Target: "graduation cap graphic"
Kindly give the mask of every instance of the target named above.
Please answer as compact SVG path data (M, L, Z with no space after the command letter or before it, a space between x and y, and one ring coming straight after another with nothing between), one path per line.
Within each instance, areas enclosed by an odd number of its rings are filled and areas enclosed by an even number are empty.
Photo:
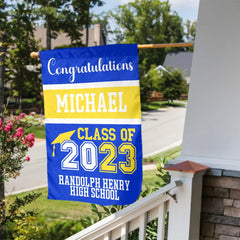
M55 157L55 144L59 143L60 144L66 140L71 140L71 136L73 135L76 130L72 130L74 131L65 132L58 135L51 144L53 144L53 151L52 156Z

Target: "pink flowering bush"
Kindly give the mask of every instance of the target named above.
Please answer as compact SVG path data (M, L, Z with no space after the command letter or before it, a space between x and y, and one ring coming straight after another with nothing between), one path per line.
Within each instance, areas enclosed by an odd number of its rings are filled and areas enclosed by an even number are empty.
M22 221L20 226L18 232L25 222L21 220L33 216L33 213L29 211L25 212L20 208L34 201L41 194L32 193L34 194L28 194L22 198L18 198L12 203L6 202L4 199L4 182L10 178L16 178L23 166L23 162L29 162L31 157L26 156L28 149L34 145L35 138L33 133L29 133L29 127L32 126L27 119L27 117L23 112L18 116L6 117L0 114L0 239L6 239L6 233L12 234L11 232L14 228L9 227L10 231L5 230L10 226L16 225Z
M26 155L28 149L34 145L35 138L33 133L29 133L30 124L26 121L26 117L25 113L21 113L19 116L5 117L0 117L0 177L0 181L4 181L10 178L14 178L18 176L21 169L25 161L30 162L30 157Z

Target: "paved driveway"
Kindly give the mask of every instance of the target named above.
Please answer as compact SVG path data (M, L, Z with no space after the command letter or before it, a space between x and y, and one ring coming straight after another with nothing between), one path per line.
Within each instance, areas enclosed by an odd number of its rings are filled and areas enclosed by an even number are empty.
M178 107L174 108L170 108L148 112L142 112L142 128L143 156L145 157L150 156L168 149L172 147L180 145L182 141L184 124L185 119L186 107Z
M168 108L166 109L142 113L142 130L143 152L143 156L146 157L157 153L165 150L174 146L180 145L182 140L186 108L184 107L178 107L176 108ZM20 192L27 190L34 189L42 187L47 186L47 169L46 150L46 146L45 141L41 141L36 143L34 147L30 150L28 155L32 158L29 163L25 163L25 165L21 172L20 176L16 179L12 179L5 184L5 190L6 194L10 194Z

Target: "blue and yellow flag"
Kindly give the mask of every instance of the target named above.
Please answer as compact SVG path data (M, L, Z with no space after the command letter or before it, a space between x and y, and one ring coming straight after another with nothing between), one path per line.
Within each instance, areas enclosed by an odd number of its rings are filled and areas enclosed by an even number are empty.
M138 66L138 52L136 44L126 44L122 45L113 45L83 48L74 48L40 51L40 57L42 64L42 75L45 113L48 168L48 199L79 201L105 205L117 204L122 205L133 203L140 194L142 182L142 153L140 96Z

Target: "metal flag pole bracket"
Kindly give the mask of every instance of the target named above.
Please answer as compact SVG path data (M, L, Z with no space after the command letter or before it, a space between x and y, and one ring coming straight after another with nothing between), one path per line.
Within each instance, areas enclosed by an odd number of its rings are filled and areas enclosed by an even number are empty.
M189 43L183 42L185 43L172 43L156 44L138 44L138 49L144 49L159 48L163 48L180 47L192 47L194 44L191 42L187 42ZM39 52L39 51L37 52L33 52L30 54L31 58L38 58L40 57Z

